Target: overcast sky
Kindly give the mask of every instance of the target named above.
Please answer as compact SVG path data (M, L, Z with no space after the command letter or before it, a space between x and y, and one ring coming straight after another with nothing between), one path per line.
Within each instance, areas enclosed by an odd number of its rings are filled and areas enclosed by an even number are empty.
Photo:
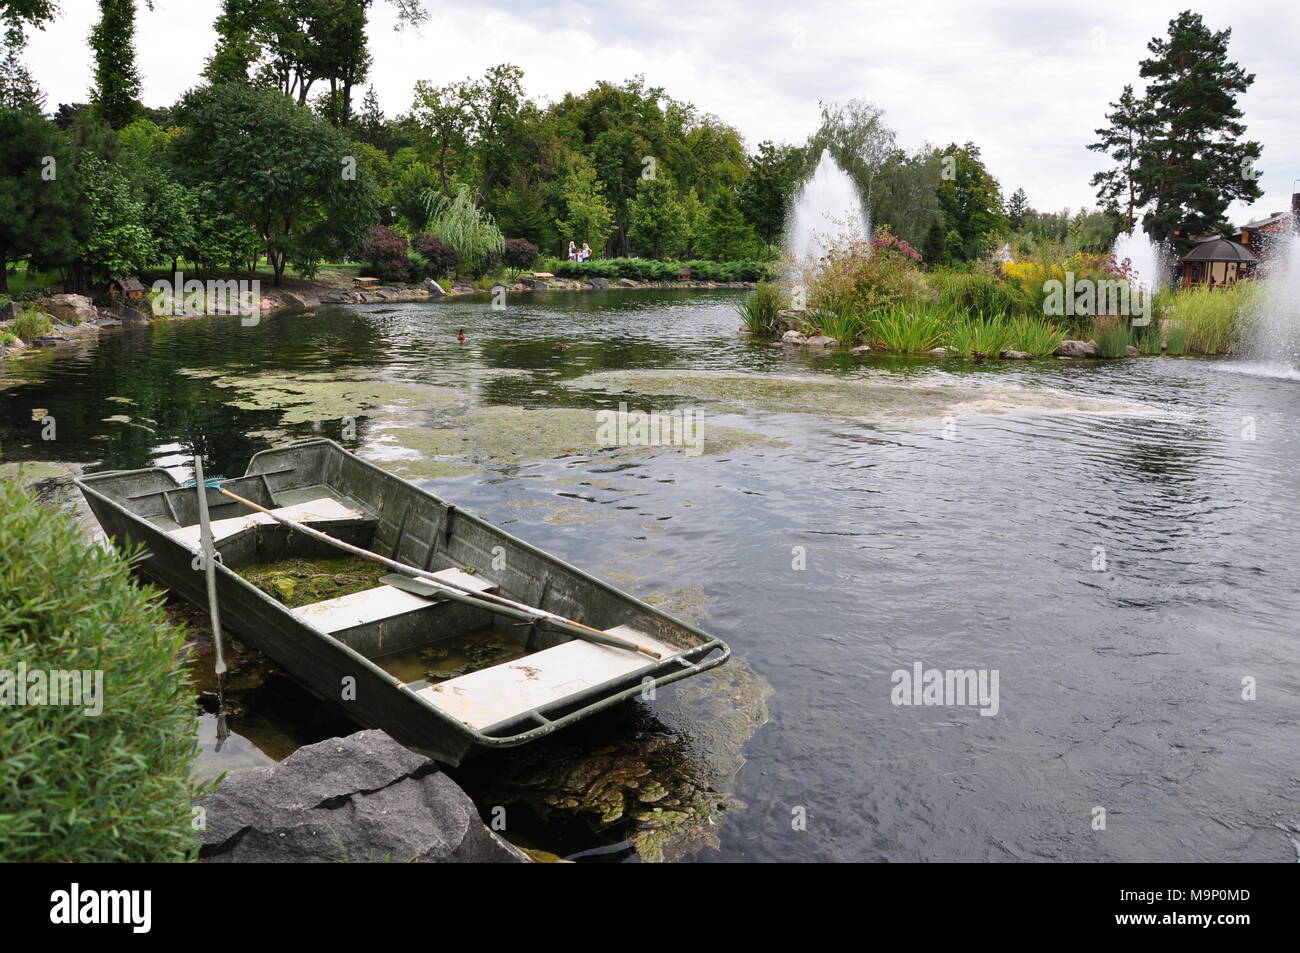
M432 17L419 32L395 33L390 3L376 0L370 27L373 84L388 116L407 110L416 79L446 83L506 61L523 67L528 94L547 102L603 79L619 81L635 74L737 127L750 147L763 140L801 142L816 126L819 100L868 99L883 108L903 147L974 140L1006 195L1023 186L1034 206L1044 210L1093 204L1088 181L1103 159L1084 148L1126 82L1138 82L1137 65L1150 38L1161 33L1189 0L1093 0L1086 9L1020 0L861 2L734 0L604 2L532 0L425 0ZM1300 125L1294 115L1300 99L1300 6L1292 0L1196 3L1211 29L1233 28L1230 55L1258 78L1242 102L1250 137L1264 143L1261 185L1267 196L1248 211L1236 205L1229 213L1238 221L1288 207L1292 181L1300 175ZM147 106L168 105L195 83L213 44L218 0L155 0L153 13L139 5L137 52ZM28 61L50 104L86 100L93 68L86 38L98 12L95 0L59 0L63 16L29 41Z

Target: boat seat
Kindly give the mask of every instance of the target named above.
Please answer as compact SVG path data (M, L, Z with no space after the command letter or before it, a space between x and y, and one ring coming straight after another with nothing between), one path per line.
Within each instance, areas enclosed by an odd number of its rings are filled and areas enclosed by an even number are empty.
M307 524L336 521L364 519L367 515L363 510L346 506L336 500L328 498L320 498L270 510L275 514L298 522ZM264 513L256 512L249 514L212 521L211 527L215 545L253 526L272 524L276 521ZM170 531L170 535L192 550L200 547L200 527L197 523Z
M393 618L411 612L419 611L448 600L420 596L389 585L382 586L314 603L291 610L298 618L319 630L331 634L360 626ZM433 573L433 577L476 592L491 592L497 588L496 583L477 575L469 574L455 567Z
M647 655L576 639L514 660L420 688L415 693L470 727L481 731L537 708L629 674L656 662ZM659 652L665 660L680 653L680 649L624 625L604 631Z

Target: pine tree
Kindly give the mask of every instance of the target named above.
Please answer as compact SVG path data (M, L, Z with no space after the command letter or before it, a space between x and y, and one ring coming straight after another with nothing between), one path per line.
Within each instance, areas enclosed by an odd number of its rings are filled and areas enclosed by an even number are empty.
M33 105L39 110L43 110L45 99L43 94L22 60L20 43L12 42L8 36L0 38L0 108L19 109Z
M134 120L140 109L139 99L141 84L135 62L134 35L136 10L134 0L100 0L101 19L92 30L90 40L95 56L95 82L92 101L100 117L111 126L120 129Z
M1006 208L1006 214L1012 229L1017 230L1022 228L1030 208L1026 194L1023 188L1018 188L1011 197Z
M935 218L928 229L921 252L924 260L928 265L934 266L946 264L949 260L944 227L941 218Z
M1135 224L1138 204L1137 191L1137 169L1141 148L1153 131L1153 120L1150 102L1135 96L1133 85L1126 85L1118 101L1110 104L1111 112L1105 116L1110 125L1096 130L1099 140L1087 147L1091 150L1106 153L1116 163L1111 169L1096 173L1089 184L1098 189L1097 195L1104 209L1114 211L1124 216L1127 230L1131 234Z
M1140 64L1140 75L1149 81L1146 95L1150 103L1152 128L1140 145L1136 175L1138 204L1152 206L1142 221L1147 232L1185 248L1195 235L1220 232L1229 226L1224 214L1232 200L1251 201L1262 197L1253 163L1261 156L1261 143L1245 140L1246 128L1236 101L1256 79L1227 57L1231 29L1215 32L1205 26L1200 15L1186 11L1170 22L1168 38L1154 38L1147 46L1153 56Z

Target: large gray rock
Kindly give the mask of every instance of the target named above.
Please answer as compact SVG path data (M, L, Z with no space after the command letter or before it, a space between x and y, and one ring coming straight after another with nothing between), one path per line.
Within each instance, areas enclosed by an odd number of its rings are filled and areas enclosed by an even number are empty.
M310 306L306 298L295 293L289 292L282 292L281 297L284 306L289 308L304 309Z
M205 829L200 832L200 859L215 862L528 862L527 856L484 826L470 798L431 761L406 749L382 731L371 730L301 748L278 765L229 776L215 793L196 802L205 810Z
M834 347L838 345L838 341L831 337L819 334L807 337L804 343L810 346L819 347Z
M1089 358L1097 356L1097 347L1092 341L1063 340L1054 353L1057 356L1075 358Z
M44 309L48 314L57 319L68 324L75 325L95 320L97 313L92 301L89 297L75 294L58 294L50 298Z
M0 323L6 322L12 320L17 317L18 309L17 303L13 301L8 301L0 304Z
M1003 350L1000 355L1001 358L1009 360L1030 360L1034 357L1030 352L1015 350Z
M447 292L442 287L437 281L431 278L424 279L424 285L431 295L437 297L445 296Z
M610 283L608 279L601 277L594 277L589 280L589 284L596 289L607 289L610 287Z
M807 343L808 339L804 334L796 330L791 329L784 332L780 340L784 344L802 345Z

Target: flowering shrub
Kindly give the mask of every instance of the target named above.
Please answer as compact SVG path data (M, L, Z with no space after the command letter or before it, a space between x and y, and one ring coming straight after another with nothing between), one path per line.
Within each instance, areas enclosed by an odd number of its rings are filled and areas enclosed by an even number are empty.
M852 241L831 249L821 260L795 277L795 283L804 282L809 306L816 310L838 311L848 308L862 315L899 303L927 299L929 295L924 276L920 269L921 257L912 247L882 227L870 241Z

